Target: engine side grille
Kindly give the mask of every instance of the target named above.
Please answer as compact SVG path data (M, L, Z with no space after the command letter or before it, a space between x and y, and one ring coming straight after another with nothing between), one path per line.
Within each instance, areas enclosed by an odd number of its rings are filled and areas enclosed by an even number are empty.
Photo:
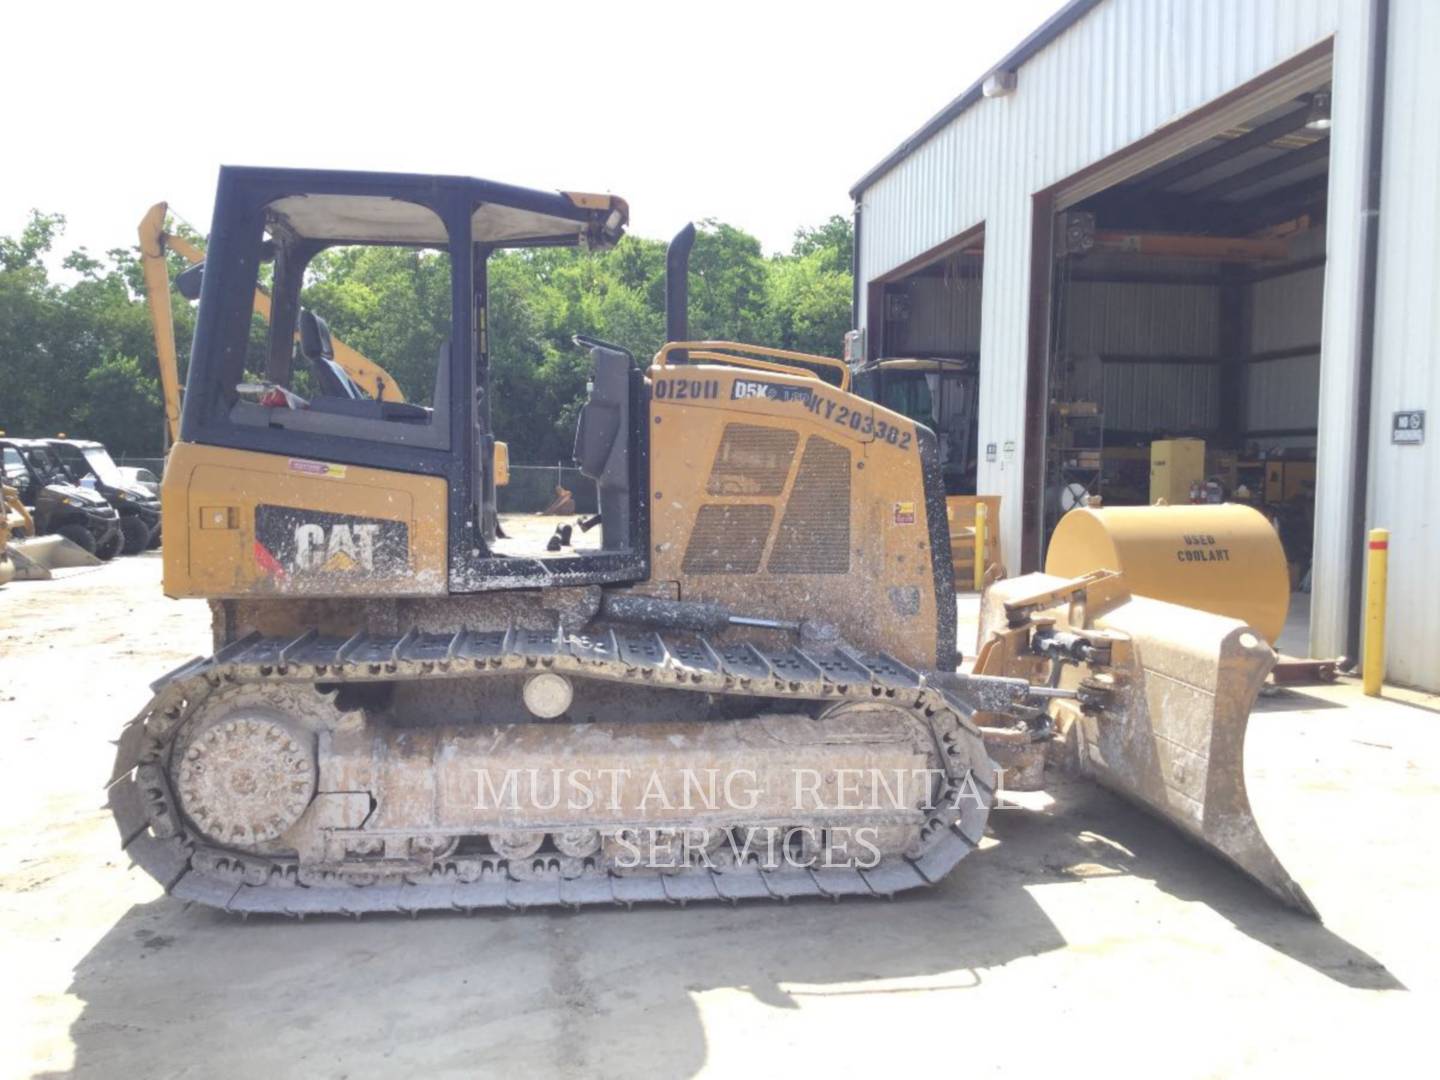
M844 574L849 572L851 503L850 453L844 446L818 436L810 436L807 440L795 480L767 567L771 574Z
M780 428L733 423L727 425L715 458L706 488L708 494L724 496L777 496L782 492L789 473L798 440L796 431Z
M753 574L757 572L774 517L774 508L766 505L740 505L708 504L700 507L681 567L686 574Z

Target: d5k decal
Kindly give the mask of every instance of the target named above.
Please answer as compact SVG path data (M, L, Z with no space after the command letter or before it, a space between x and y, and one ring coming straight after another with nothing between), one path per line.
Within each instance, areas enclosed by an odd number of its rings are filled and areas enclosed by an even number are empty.
M377 574L391 576L408 571L408 526L403 522L261 504L256 511L256 559L268 573L278 576L328 574Z

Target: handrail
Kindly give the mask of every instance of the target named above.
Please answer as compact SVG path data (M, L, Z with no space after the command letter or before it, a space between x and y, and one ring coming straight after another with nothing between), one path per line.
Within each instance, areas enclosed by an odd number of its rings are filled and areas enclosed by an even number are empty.
M848 393L850 385L850 372L847 365L834 358L763 346L749 345L726 341L672 341L663 345L655 357L654 364L659 367L667 367L671 351L687 352L690 359L704 359L732 365L819 379L819 374L806 368L777 363L758 357L768 357L831 368L837 371L840 377L839 390ZM757 355L731 355L734 353L745 353Z
M799 368L751 357L737 357L727 353L704 350L689 350L687 354L687 360L705 360L723 363L733 362L739 365L767 371L795 375L820 381L819 373L806 368Z

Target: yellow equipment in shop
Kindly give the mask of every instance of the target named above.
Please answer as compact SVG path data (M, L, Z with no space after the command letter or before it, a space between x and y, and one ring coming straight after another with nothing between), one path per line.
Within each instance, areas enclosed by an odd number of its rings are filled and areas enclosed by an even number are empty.
M1152 441L1150 453L1150 501L1151 505L1162 502L1171 506L1190 502L1192 485L1204 483L1206 477L1205 464L1205 441L1199 439L1182 438Z
M986 523L983 541L983 573L986 580L995 580L1004 576L999 529L1000 496L981 496L949 495L946 499L947 520L951 538L952 559L957 588L963 590L969 588L974 575L977 513L977 507L983 504L986 509Z
M1264 488L1264 502L1274 505L1287 503L1307 497L1314 498L1316 465L1314 461L1277 458L1265 461Z
M1274 651L1242 621L1131 595L1126 576L1151 554L1071 579L1039 574L991 585L984 598L986 635L973 673L958 667L954 571L939 440L928 427L852 392L844 363L793 351L688 337L689 226L666 253L666 344L645 364L619 345L576 336L589 362L588 393L576 420L575 460L597 487L600 513L557 546L498 532L494 497L501 456L492 423L488 258L500 249L615 245L629 214L616 196L531 190L462 177L230 168L221 171L180 428L163 480L165 593L211 602L216 650L166 675L120 738L108 799L126 852L177 897L236 912L351 913L890 894L937 882L978 845L1003 780L995 760L1022 762L1021 784L1044 782L1033 765L1064 722L1091 732L1104 777L1221 851L1293 905L1308 903L1282 870L1257 859L1236 740ZM445 260L450 325L401 358L436 357L430 400L389 401L345 380L323 313L300 303L310 258L335 246L403 247L417 273ZM272 320L262 356L252 365L251 314L261 267L267 267ZM309 364L310 397L296 393L295 364Z

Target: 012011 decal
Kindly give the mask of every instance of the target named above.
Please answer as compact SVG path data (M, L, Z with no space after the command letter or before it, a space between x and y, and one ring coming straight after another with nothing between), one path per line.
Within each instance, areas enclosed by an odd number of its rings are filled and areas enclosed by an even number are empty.
M360 574L397 575L409 571L409 540L406 522L261 504L256 511L256 560L270 575Z

